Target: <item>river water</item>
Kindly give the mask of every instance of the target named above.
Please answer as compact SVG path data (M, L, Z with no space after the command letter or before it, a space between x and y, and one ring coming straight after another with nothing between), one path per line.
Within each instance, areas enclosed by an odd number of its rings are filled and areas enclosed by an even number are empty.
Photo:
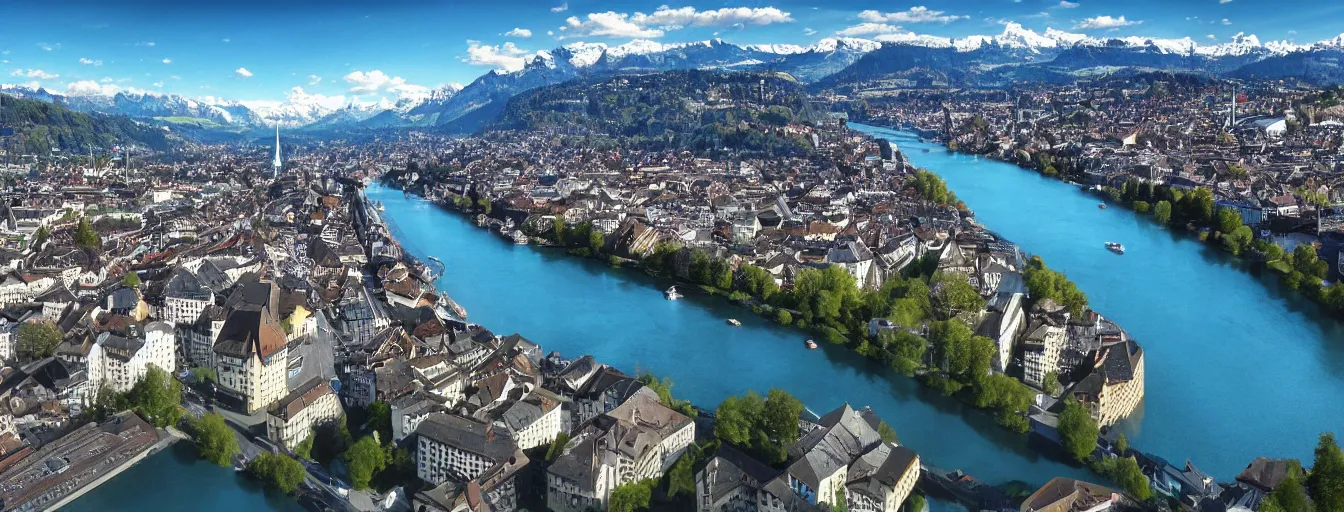
M1127 329L1146 348L1146 399L1137 414L1120 425L1134 446L1179 463L1187 458L1220 479L1229 480L1257 455L1309 459L1318 433L1344 425L1344 331L1336 321L1320 318L1310 304L1280 291L1273 276L1258 276L1220 253L1121 208L1097 209L1097 200L1071 186L1011 165L949 152L906 133L852 124L855 129L893 140L915 164L939 173L985 224L1069 275L1089 296L1092 306ZM840 349L805 350L803 333L775 325L718 299L695 295L672 303L659 292L671 283L549 250L515 245L425 201L377 186L367 195L384 203L395 232L413 254L441 258L447 269L437 285L469 310L469 319L505 334L517 332L571 358L586 353L626 371L645 370L674 379L674 395L708 406L748 390L786 389L819 414L843 403L874 408L928 464L961 469L993 484L1016 479L1039 485L1055 475L1096 479L1075 467L1038 455L1022 437L999 428L988 416ZM66 510L120 510L144 507L155 510L296 510L296 502L265 492L227 470L196 460L192 447L180 442L176 448L154 456L71 505ZM1125 256L1110 255L1101 245L1112 240L1126 244ZM726 318L740 318L743 327L726 326Z
M1146 399L1137 414L1120 425L1132 445L1180 464L1187 459L1219 479L1231 479L1257 456L1298 457L1309 465L1319 432L1344 429L1344 332L1339 322L1321 316L1315 306L1299 296L1281 291L1277 277L1247 270L1240 262L1181 233L1174 233L1125 208L1098 209L1098 199L1073 186L1006 163L947 152L908 133L850 123L852 128L888 139L902 149L912 163L940 174L981 223L1042 257L1052 267L1066 272L1088 296L1092 307L1130 332L1146 350ZM1102 247L1107 240L1121 242L1127 250L1123 256L1111 254Z

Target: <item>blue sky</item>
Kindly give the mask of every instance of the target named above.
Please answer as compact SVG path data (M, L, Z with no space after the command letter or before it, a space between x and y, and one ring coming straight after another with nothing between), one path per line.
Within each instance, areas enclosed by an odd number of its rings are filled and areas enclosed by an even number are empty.
M863 33L862 38L897 30L951 37L1001 33L1003 21L1013 21L1040 32L1049 27L1096 36L1190 37L1201 43L1224 42L1237 33L1256 34L1261 41L1282 40L1309 43L1344 33L1344 3L1337 0L1282 1L1248 0L1076 0L929 0L913 2L830 1L770 1L677 3L573 0L507 1L382 0L377 2L325 1L319 2L178 0L173 2L68 0L39 2L0 0L0 82L37 83L56 92L128 89L171 92L187 96L278 101L294 95L296 87L309 97L365 101L417 94L443 84L468 82L492 68L518 64L518 57L577 41L620 44L639 37L669 43L720 37L728 42L809 44L838 33Z

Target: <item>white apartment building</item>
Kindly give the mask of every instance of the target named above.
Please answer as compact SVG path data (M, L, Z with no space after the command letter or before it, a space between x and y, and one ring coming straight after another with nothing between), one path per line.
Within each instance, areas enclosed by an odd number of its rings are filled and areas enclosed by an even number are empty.
M278 401L267 412L267 435L270 440L291 451L306 439L315 427L337 420L343 415L344 411L336 394L327 382L318 377L314 377Z
M101 333L90 350L87 362L89 381L95 384L95 391L105 385L117 392L127 392L148 372L148 365L152 364L170 373L176 370L176 337L172 328L163 322L150 322L140 333L138 326L131 325L127 338L108 332Z
M428 416L416 427L416 453L417 475L423 480L437 486L449 481L462 482L474 479L498 463L505 462L519 452L508 436L496 435L492 425L454 415L436 413Z

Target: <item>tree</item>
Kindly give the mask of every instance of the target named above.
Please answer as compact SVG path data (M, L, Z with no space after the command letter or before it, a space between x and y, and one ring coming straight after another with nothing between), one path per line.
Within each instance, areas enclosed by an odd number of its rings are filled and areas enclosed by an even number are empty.
M952 318L963 313L978 311L984 307L984 301L977 290L971 286L966 277L960 274L939 272L934 275L930 286L933 292L932 303L935 312L944 320Z
M1116 450L1118 454L1122 455L1122 456L1128 452L1129 445L1126 436L1122 433L1118 435L1115 445Z
M386 464L386 458L383 450L372 436L365 436L353 445L345 453L342 458L346 463L352 486L356 489L367 489L375 473L383 469Z
M127 272L123 277L122 282L125 286L133 288L137 288L141 285L141 280L136 272Z
M687 453L683 454L672 467L669 471L668 476L667 493L668 497L675 497L683 494L694 495L696 487L693 466L695 462L688 449Z
M305 477L306 471L300 462L287 456L264 451L247 464L248 471L270 485L287 493L291 493L297 490L299 485Z
M564 432L560 432L550 445L544 459L548 462L553 461L563 453L564 447L569 443L569 435Z
M885 421L881 421L877 429L880 437L884 442L893 443L899 442L898 436L895 430Z
M780 446L789 446L795 443L799 437L798 428L798 420L803 410L803 406L800 401L785 391L778 389L770 389L765 400L761 426L771 441Z
M83 248L92 249L99 249L101 245L100 237L90 224L87 218L82 217L79 222L74 234L74 239L77 245Z
M1315 503L1317 510L1321 512L1344 512L1344 454L1337 442L1333 433L1322 433L1315 451L1315 461L1305 482L1310 496Z
M1133 202L1132 206L1135 212L1140 213L1149 213L1151 206L1147 201L1137 200Z
M367 411L368 417L366 425L370 432L377 432L380 439L386 442L391 442L393 435L390 405L382 401L374 401L368 406Z
M1225 207L1218 210L1217 217L1217 230L1224 235L1231 233L1244 224L1238 211L1234 208Z
M612 490L608 506L609 512L632 512L648 508L652 497L652 491L656 482L653 478L620 485Z
M1119 484L1127 494L1141 501L1145 501L1152 496L1149 480L1142 472L1135 458L1131 457L1120 457L1122 458L1108 460L1103 463L1101 468L1103 475Z
M1301 468L1294 463L1279 484L1261 503L1260 512L1310 512L1315 508L1309 499L1307 490L1303 483L1303 476Z
M239 447L233 431L225 422L224 418L217 413L208 413L195 423L195 440L200 450L202 458L221 466L228 466L233 457L239 452Z
M1157 222L1164 225L1170 222L1172 214L1172 210L1171 203L1165 200L1161 200L1156 203L1153 210L1154 218Z
M60 343L62 338L61 331L51 322L33 322L29 321L20 325L18 331L18 353L22 358L31 360L50 357Z
M729 396L716 408L716 419L714 423L714 435L719 440L733 445L769 464L779 464L787 459L787 447L797 441L799 435L797 422L802 410L802 403L782 390L772 389L764 399L752 390L742 397Z
M777 310L776 315L776 320L779 324L784 325L788 325L792 324L793 319L791 313L787 310L781 308Z
M1088 461L1096 447L1099 431L1099 427L1086 408L1070 396L1066 399L1064 409L1058 417L1057 430L1065 447L1078 461L1083 462Z
M689 417L695 417L693 406L687 401L677 399L672 395L671 390L674 384L670 378L665 377L660 379L651 373L643 371L639 371L637 375L638 380L657 394L661 403L665 406L678 411Z
M837 502L830 507L833 512L847 512L847 499L845 489L844 487L840 487L836 492L835 501Z
M151 364L144 375L129 392L127 398L132 407L149 422L160 428L174 425L181 419L181 384L164 370Z
M317 436L316 429L310 431L309 435L295 447L294 454L300 458L309 461L313 460L312 455L312 450L314 442Z
M969 369L971 356L970 343L973 333L968 325L962 322L954 320L933 322L930 326L929 339L933 348L934 363L940 366L948 375L964 375Z
M479 199L477 204L481 210L485 215L489 215L491 213L492 207L491 201L487 198L484 197Z
M207 381L218 382L218 379L216 373L213 369L205 367L193 367L189 373L192 378L193 382L199 383L203 383Z
M1071 314L1075 316L1081 316L1088 303L1086 295L1065 275L1048 268L1039 256L1033 256L1028 262L1025 274L1025 278L1030 297L1035 300L1050 299L1069 308Z
M1046 373L1042 384L1045 392L1050 395L1054 396L1059 392L1060 384L1058 377L1058 373L1055 371L1051 371Z
M39 248L50 238L50 230L45 226L40 226L34 235L33 248Z
M1319 257L1314 246L1303 243L1296 246L1292 254L1291 263L1293 269L1305 276L1314 278L1318 280L1324 278L1328 269L1328 264L1318 258Z
M748 293L765 301L769 301L778 291L778 286L775 282L774 277L767 271L759 267L752 265L743 265L741 268L742 275L741 284L741 288Z

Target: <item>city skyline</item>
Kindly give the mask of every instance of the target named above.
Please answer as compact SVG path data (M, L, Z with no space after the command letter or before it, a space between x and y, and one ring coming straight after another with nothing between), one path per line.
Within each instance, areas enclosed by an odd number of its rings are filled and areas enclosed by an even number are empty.
M1256 35L1259 40L1307 44L1338 36L1344 29L1309 22L1344 14L1344 6L1308 1L1288 11L1250 0L1146 1L1123 5L1087 1L1003 0L992 2L850 2L826 6L790 1L738 4L602 2L498 2L486 4L454 3L434 6L398 1L374 5L349 2L277 5L257 2L201 3L188 6L141 2L111 6L80 2L53 7L14 2L0 8L27 22L12 28L0 47L0 82L36 86L71 96L128 92L172 93L208 102L226 99L257 105L304 102L334 107L352 103L367 104L422 97L437 87L465 85L490 70L514 71L541 52L576 43L618 45L647 40L663 44L719 39L736 44L812 45L825 38L851 37L894 42L918 35L945 38L1000 34L1010 22L1041 34L1051 30L1097 38L1128 37L1182 39L1203 45L1226 43L1239 35Z

